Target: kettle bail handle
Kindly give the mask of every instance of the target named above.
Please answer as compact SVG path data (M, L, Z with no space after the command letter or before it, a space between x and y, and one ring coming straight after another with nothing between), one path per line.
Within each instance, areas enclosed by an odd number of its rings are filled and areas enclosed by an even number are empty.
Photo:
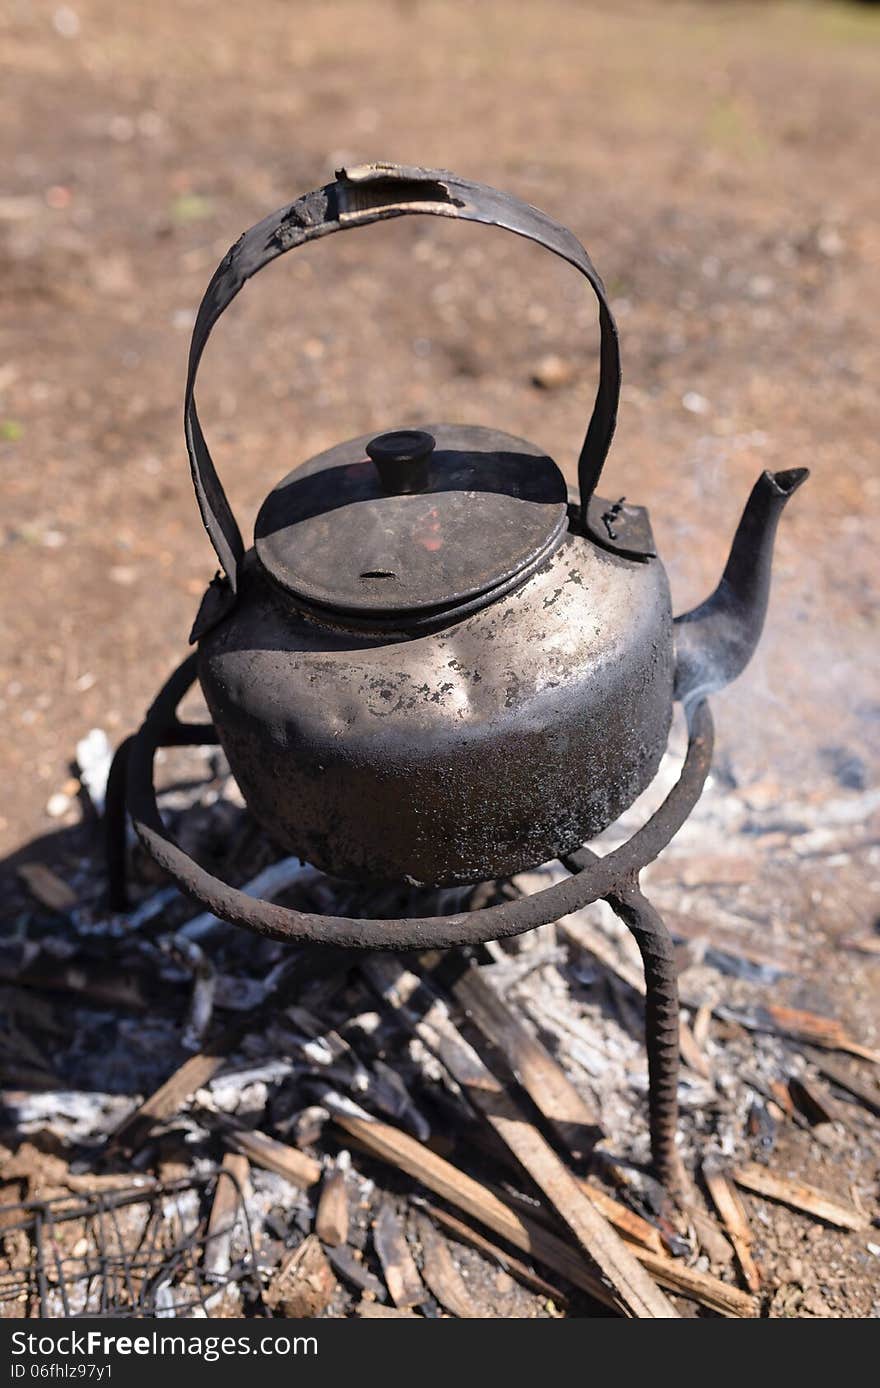
M195 382L203 351L215 323L251 276L285 252L322 236L398 216L416 214L436 215L501 227L543 246L579 270L590 282L599 304L600 346L599 380L594 405L578 461L581 525L588 530L587 507L599 478L615 430L621 378L617 330L601 280L583 246L570 231L543 212L513 196L447 172L384 163L339 170L335 180L270 214L243 234L220 262L200 304L191 340L185 396L184 427L194 487L202 518L233 595L237 590L238 569L245 550L242 536L215 468L199 420L195 399Z

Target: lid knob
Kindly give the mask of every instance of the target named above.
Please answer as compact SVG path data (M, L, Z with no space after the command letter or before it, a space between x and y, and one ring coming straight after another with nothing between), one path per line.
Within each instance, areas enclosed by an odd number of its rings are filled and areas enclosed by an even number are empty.
M366 452L376 467L383 491L392 494L406 494L424 492L429 488L429 461L436 444L434 437L425 431L413 430L398 430L377 436L366 445Z

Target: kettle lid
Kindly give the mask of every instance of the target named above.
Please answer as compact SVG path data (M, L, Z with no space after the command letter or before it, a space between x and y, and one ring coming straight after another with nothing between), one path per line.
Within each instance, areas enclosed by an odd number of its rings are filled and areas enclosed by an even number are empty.
M567 486L556 462L522 439L484 427L441 424L380 435L366 435L331 448L291 472L270 493L258 514L254 546L261 565L275 583L308 607L381 624L417 625L483 606L526 579L559 545L567 526Z

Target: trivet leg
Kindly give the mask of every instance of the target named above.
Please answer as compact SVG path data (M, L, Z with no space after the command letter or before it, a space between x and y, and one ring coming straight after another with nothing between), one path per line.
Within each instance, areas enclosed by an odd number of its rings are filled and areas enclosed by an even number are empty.
M677 1090L679 1071L679 1006L677 974L671 937L659 913L643 894L634 880L606 898L614 911L634 935L642 957L646 987L646 1040L649 1074L650 1137L653 1163L658 1178L673 1193L682 1189L683 1173L676 1145L678 1122Z
M108 777L105 798L104 823L108 905L112 911L123 912L128 908L126 839L127 819L126 804L127 776L129 753L135 737L129 736L120 743L113 757Z
M132 734L121 742L112 759L105 796L105 851L108 888L108 904L112 911L123 912L128 909L127 876L127 800L130 751L136 737ZM172 719L157 741L157 747L202 746L217 745L218 737L212 724L188 724Z

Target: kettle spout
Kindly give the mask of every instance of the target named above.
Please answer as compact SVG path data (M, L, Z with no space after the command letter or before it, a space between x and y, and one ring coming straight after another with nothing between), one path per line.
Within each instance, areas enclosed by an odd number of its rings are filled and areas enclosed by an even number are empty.
M676 670L675 697L688 705L733 681L745 669L760 639L767 609L774 541L778 520L787 501L810 474L807 468L799 468L773 473L765 471L755 484L741 518L721 580L713 594L699 606L675 619Z

